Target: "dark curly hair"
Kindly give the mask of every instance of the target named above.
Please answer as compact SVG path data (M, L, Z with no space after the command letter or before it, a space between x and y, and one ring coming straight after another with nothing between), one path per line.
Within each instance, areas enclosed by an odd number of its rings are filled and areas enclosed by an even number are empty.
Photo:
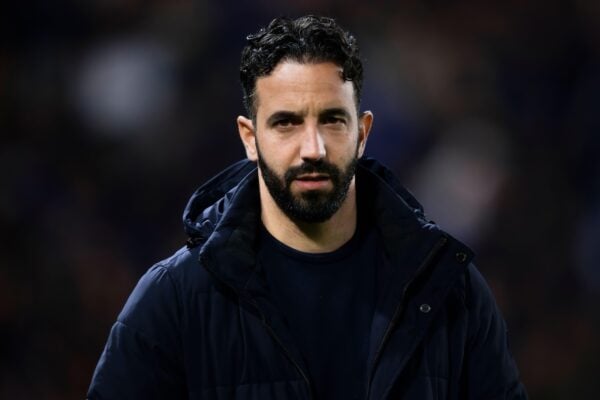
M247 43L242 52L240 70L240 76L243 92L244 105L250 117L254 119L256 115L255 92L257 78L270 74L279 62L283 60L292 60L304 63L333 62L343 69L342 78L353 83L356 106L359 107L363 76L363 68L355 38L339 26L334 19L320 16L309 15L295 19L284 17L273 19L266 28L262 28L258 33L247 36Z

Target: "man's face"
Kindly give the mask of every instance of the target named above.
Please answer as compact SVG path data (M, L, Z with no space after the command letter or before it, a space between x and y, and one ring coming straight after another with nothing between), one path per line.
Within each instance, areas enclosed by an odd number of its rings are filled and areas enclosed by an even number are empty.
M256 83L256 100L257 110L255 123L240 116L238 124L249 158L258 161L261 180L278 207L291 219L306 222L322 222L327 220L341 207L353 185L357 159L362 155L372 116L367 112L359 119L357 114L352 83L341 78L341 68L332 63L303 64L293 61L283 61L267 76L259 78Z

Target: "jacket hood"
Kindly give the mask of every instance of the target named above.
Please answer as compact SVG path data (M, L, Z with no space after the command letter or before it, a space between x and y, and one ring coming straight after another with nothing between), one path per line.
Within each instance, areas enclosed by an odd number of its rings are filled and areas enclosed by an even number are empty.
M248 160L241 160L230 166L216 175L196 190L190 198L184 211L183 216L184 229L189 238L187 243L192 244L205 240L212 232L228 206L235 190L244 179L249 179L250 175L254 175L256 170L256 164Z
M211 234L229 206L235 192L243 186L256 178L257 174L257 168L254 162L247 160L241 160L230 166L209 180L195 191L188 202L183 215L184 229L189 238L188 244L194 244L204 241ZM386 186L397 195L399 200L405 204L412 212L414 217L422 223L427 223L422 207L410 192L401 185L399 181L391 171L374 159L369 157L362 157L359 161L357 175L363 170L375 175L382 184Z

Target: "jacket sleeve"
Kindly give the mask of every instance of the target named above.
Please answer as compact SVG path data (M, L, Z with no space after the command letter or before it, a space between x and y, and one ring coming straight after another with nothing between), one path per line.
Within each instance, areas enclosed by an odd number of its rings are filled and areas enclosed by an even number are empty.
M506 325L490 290L484 279L474 266L470 265L467 274L467 306L469 310L469 325L467 341L467 351L465 360L466 376L465 398L481 400L528 399L525 390L519 379L518 369L509 349Z
M154 266L142 277L131 294L111 331L106 345L95 370L87 397L92 400L129 399L169 399L185 398L184 378L182 369L181 346L179 339L179 309L177 295L172 279L167 269L160 266Z

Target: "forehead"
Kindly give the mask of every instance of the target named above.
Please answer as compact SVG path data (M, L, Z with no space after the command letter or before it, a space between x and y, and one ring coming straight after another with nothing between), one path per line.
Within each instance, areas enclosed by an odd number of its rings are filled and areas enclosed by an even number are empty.
M256 84L257 108L258 114L283 109L292 111L310 108L346 107L350 109L354 107L354 90L352 82L344 80L342 76L342 68L332 62L312 63L300 63L296 61L281 61L269 75L258 78Z

